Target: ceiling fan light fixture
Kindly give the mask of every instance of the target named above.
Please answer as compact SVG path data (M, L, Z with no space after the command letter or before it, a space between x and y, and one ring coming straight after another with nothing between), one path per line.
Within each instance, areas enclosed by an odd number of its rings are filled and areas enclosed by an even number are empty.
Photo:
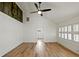
M42 12L40 11L38 11L38 14L42 14Z
M41 8L41 3L43 2L37 2L39 3L34 3L35 7L36 7L37 11L30 12L32 13L36 13L40 15L41 16L43 16L43 12L51 11L51 9L43 9L41 10L40 6Z

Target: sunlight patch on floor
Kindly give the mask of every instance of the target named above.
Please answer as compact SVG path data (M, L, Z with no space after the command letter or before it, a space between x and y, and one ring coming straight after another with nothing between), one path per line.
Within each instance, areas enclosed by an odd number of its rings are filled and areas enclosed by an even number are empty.
M45 56L46 52L45 54L46 50L46 46L43 40L38 40L36 46L35 45L35 49L37 56L41 57L39 56Z

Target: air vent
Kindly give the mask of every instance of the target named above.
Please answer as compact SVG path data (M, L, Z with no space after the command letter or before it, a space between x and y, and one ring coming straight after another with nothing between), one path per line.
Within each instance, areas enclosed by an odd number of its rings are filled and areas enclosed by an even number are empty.
M30 21L29 17L27 17L26 20L28 23Z

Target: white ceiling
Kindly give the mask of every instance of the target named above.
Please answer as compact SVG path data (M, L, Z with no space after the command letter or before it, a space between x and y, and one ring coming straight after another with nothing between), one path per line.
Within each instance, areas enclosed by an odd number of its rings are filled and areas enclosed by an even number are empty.
M50 8L53 10L51 11L42 13L45 15L43 17L50 19L57 23L67 20L69 20L75 17L79 16L79 2L42 2L41 7L41 9ZM19 6L20 4L22 8L26 13L28 12L29 13L33 11L36 11L37 10L34 5L33 2L18 2ZM37 13L37 15L38 15L38 14Z

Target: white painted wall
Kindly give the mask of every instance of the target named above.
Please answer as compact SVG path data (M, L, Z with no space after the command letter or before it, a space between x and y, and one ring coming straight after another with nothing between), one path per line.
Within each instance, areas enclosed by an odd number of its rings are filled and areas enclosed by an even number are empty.
M0 13L0 56L4 56L3 55L11 50L23 42L22 38L23 40L23 24L22 23L18 21L13 18L12 18L9 16L1 12Z
M57 42L63 45L73 51L79 54L79 42L75 42L74 40L70 40L59 38L58 38ZM63 22L58 25L58 27L61 26L72 24L78 23L79 25L79 17L76 17L72 19L68 19L68 20Z
M38 40L38 36L41 38L43 38L44 41L46 41L46 42L56 42L56 24L52 22L54 22L48 19L44 18L37 14L32 14L30 15L30 21L28 22L26 21L26 16L25 16L24 24L25 24L24 29L25 31L24 32L26 32L24 33L25 34L25 39L24 42L36 42ZM38 30L41 30L41 32L40 33L38 33ZM39 34L39 35L38 35Z

